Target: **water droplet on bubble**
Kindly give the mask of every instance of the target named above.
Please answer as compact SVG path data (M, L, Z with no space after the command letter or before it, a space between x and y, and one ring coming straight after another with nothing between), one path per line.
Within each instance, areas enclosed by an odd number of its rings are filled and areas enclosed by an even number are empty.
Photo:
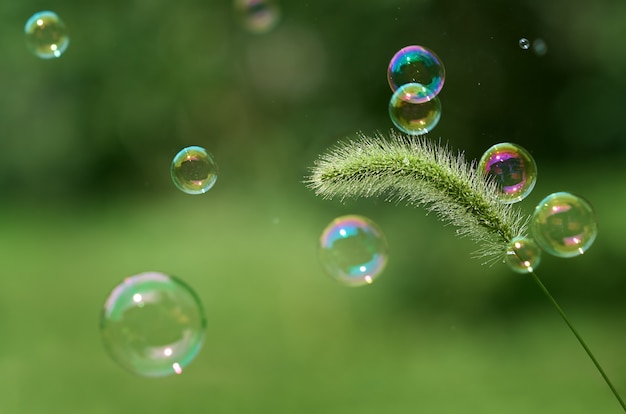
M500 143L489 148L483 155L479 161L478 166L478 170L486 176L494 180L497 186L497 196L500 201L508 204L520 201L530 194L535 185L537 177L537 166L535 161L528 151L516 144L510 143Z
M403 85L410 83L417 83L423 85L423 91L412 97L415 103L428 101L435 97L442 89L445 79L445 70L441 61L433 51L421 46L408 46L399 50L392 58L389 64L387 72L388 81L391 88L394 92Z
M206 321L200 300L192 289L178 278L155 272L146 272L126 278L113 289L106 301L101 316L101 333L104 344L111 357L122 367L135 374L147 377L159 377L182 373L183 369L193 360L200 350L204 339Z
M530 47L530 41L526 38L520 38L518 43L520 48L526 50L528 50Z
M191 146L181 150L174 158L171 165L171 177L175 186L185 193L195 195L204 193L211 189L217 180L218 170L217 165L212 156L208 151L201 147L195 146Z
M539 246L548 253L559 257L573 257L584 253L593 243L597 235L598 227L596 216L591 204L581 197L567 192L558 192L545 197L536 207L531 222L531 230L534 238Z
M401 86L395 91L390 100L389 107L389 115L394 125L400 130L411 135L420 135L425 134L432 130L437 124L441 116L441 104L439 98L436 96L427 101L419 103L414 103L413 98L427 92L424 86L418 83L409 83Z
M541 257L541 250L532 238L517 237L510 242L507 248L507 253L505 261L512 270L518 273L528 273L534 271L540 263Z
M43 11L36 13L27 20L24 29L27 45L32 52L37 56L43 59L59 58L65 51L69 44L69 35L65 23L61 20L57 14L51 11Z
M336 218L324 229L320 239L320 260L327 273L341 282L349 286L358 286L370 284L378 277L386 266L388 255L388 246L385 236L380 228L372 221L366 217L355 215L349 215Z

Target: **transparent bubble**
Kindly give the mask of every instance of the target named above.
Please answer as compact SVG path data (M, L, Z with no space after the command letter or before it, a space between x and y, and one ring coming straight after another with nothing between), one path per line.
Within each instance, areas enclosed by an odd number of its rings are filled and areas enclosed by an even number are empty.
M235 0L235 10L245 28L252 33L258 34L268 32L276 26L280 18L280 9L274 0Z
M505 261L512 270L518 273L528 273L534 271L540 263L542 251L533 239L522 237L517 237L510 242L507 248L507 253Z
M533 50L538 56L542 56L546 54L547 52L547 46L544 40L540 38L534 40L532 44Z
M584 253L593 243L597 235L598 227L595 213L589 202L582 198L567 192L557 192L546 197L536 206L531 223L531 229L533 236L537 243L544 251L559 257L573 257Z
M195 195L204 193L211 189L217 180L218 171L218 167L211 154L203 148L198 146L191 146L181 150L174 158L171 165L171 176L175 186L185 193Z
M489 148L483 155L479 161L478 166L479 171L491 178L494 179L497 185L497 196L500 201L507 204L518 202L525 198L533 189L535 185L537 177L537 166L535 161L528 151L516 144L510 143L500 143Z
M104 344L110 355L119 365L133 373L147 377L159 377L175 374L180 374L199 352L203 343L206 321L200 300L189 286L177 278L156 272L146 272L126 278L113 289L106 301L101 316L101 333Z
M422 85L418 83L409 83L401 86L395 91L390 100L389 107L389 112L391 120L398 129L410 135L420 135L425 134L432 130L437 124L441 116L441 104L439 98L436 96L429 100L424 102L418 103L413 102L412 98L427 92L426 88Z
M382 272L386 265L388 256L388 246L385 236L379 227L368 218L356 215L347 215L335 219L324 230L320 239L320 260L327 273L341 282L349 286L359 286L372 283Z
M24 28L27 44L34 54L43 59L58 58L64 53L69 44L69 36L66 26L56 13L49 11L42 11L35 14L28 19Z
M518 43L520 48L527 50L530 48L530 41L526 38L520 38Z
M428 101L435 97L442 89L445 79L445 70L441 61L433 51L421 46L407 46L398 51L392 58L389 64L387 74L389 85L394 92L403 85L410 83L417 83L424 86L425 91L412 97L415 103Z

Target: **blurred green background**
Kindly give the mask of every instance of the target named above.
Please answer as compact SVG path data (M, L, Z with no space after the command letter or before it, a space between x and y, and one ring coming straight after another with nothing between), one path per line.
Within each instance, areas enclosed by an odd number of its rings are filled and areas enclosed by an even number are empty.
M280 2L280 22L268 33L247 32L231 1L145 0L96 2L27 0L0 3L0 394L0 414L113 413L477 413L617 413L620 408L569 331L530 279L510 272L504 265L485 266L470 257L475 246L422 210L377 200L326 201L316 198L301 182L318 155L341 139L390 130L386 70L390 57L402 47L416 43L434 49L446 66L442 119L431 135L474 159L496 142L513 141L527 148L538 162L539 178L535 191L518 207L528 212L551 191L571 191L594 203L600 223L599 238L586 255L568 260L545 257L538 272L591 346L621 392L626 393L624 270L626 125L623 113L626 100L626 2L411 0ZM206 346L182 376L146 380L123 371L105 353L98 330L100 308L111 289L125 277L151 269L177 275L195 288L207 311ZM344 288L322 272L315 249L322 230L337 214L366 214L385 230L390 246L390 265L373 286ZM221 171L214 189L202 196L183 195L169 180L171 157L187 145L201 145L213 153ZM33 13L48 9L56 11L70 29L70 47L59 60L38 60L26 49L22 26ZM545 56L517 46L521 37L546 42Z

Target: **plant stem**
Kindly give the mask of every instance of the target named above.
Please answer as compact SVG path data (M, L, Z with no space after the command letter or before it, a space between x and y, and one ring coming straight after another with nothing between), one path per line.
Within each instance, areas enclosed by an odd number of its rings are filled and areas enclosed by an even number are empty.
M606 383L625 412L626 412L626 404L616 389L600 364L577 330L574 327L562 309L539 278L534 271L530 272L534 280L541 290L553 305L556 309L567 325L585 351Z

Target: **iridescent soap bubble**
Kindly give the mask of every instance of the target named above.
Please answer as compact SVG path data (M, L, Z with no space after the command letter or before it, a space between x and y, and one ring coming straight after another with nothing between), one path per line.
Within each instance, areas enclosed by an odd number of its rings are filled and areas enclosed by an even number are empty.
M211 154L203 148L198 146L191 146L181 150L173 159L170 170L172 179L177 188L186 193L194 195L203 194L213 187L217 179L218 171L218 167Z
M341 282L349 286L358 286L370 284L378 277L386 266L388 255L388 247L386 238L381 229L372 221L366 217L355 215L348 215L335 218L324 230L320 239L320 260L327 273Z
M537 177L537 166L533 157L522 147L516 144L510 143L500 143L489 148L483 155L479 161L477 169L487 177L495 181L497 189L496 195L501 202L508 204L520 201L526 197L533 189L535 185Z
M65 23L59 18L57 14L51 11L43 11L36 13L27 20L24 28L27 44L34 54L43 59L58 58L64 53L69 44L69 35Z
M526 38L520 38L518 42L520 48L526 50L528 50L530 47L530 41Z
M518 273L528 273L534 271L540 263L542 251L533 239L524 237L515 237L509 244L507 248L507 254L505 258L506 263L512 270Z
M276 26L280 18L280 9L274 0L235 0L235 10L239 17L244 27L250 32L258 34L268 32Z
M199 352L203 343L206 325L205 315L199 298L191 288L178 278L157 272L146 272L126 278L113 289L106 301L101 316L101 333L104 344L112 358L122 367L138 375L148 377L159 377L175 374L180 374Z
M441 114L441 104L439 99L436 95L429 100L419 103L413 102L413 97L429 92L424 86L418 83L409 83L401 86L395 91L390 100L389 107L389 114L392 121L399 130L411 135L420 135L425 134L432 130L440 120Z
M421 46L408 46L399 50L392 58L389 64L387 72L388 81L391 88L394 92L403 85L410 83L417 83L423 85L425 89L424 93L417 94L412 97L413 101L417 103L430 100L440 92L443 86L445 79L445 70L441 61L433 51Z
M559 257L573 257L584 253L593 243L597 235L598 227L596 216L591 204L584 199L568 192L557 192L546 197L536 206L531 223L531 229L534 239L544 251Z

